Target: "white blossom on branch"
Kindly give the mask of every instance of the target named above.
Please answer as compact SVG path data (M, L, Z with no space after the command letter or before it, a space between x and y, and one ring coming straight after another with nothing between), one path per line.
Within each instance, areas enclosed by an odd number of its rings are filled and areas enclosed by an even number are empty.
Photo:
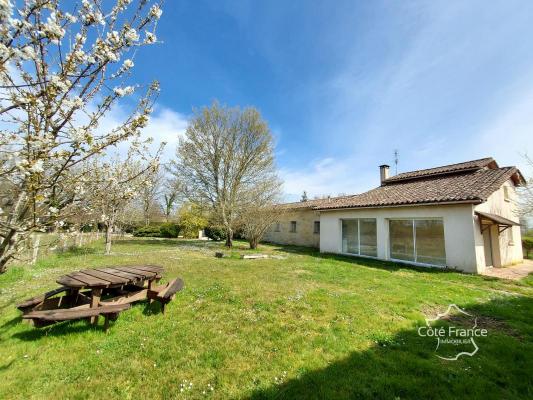
M160 86L155 82L146 87L131 83L138 48L156 42L140 39L154 34L161 11L158 2L144 0L118 0L114 1L88 0L80 1L38 0L19 2L0 0L0 202L3 212L0 216L0 273L5 272L7 263L16 256L19 247L33 232L51 229L64 220L66 212L77 202L81 202L80 191L73 190L83 182L84 186L88 178L80 165L122 141L131 141L137 148L142 128L146 127ZM126 95L135 103L130 114L111 129L104 130L101 122L119 100Z

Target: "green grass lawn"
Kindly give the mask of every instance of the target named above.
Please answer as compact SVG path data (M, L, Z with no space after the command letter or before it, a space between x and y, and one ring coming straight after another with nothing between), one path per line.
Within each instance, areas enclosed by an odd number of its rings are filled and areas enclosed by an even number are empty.
M320 254L311 250L292 247L261 246L260 251L280 257L266 260L240 260L237 255L246 251L245 243L238 243L232 257L218 259L213 256L221 244L192 241L128 239L115 243L112 256L104 256L102 242L95 242L88 248L48 258L31 267L13 267L0 278L0 399L154 399L235 398L239 399L308 398L338 399L343 398L493 398L497 399L533 398L533 285L531 280L513 282L427 269L416 269L383 262ZM165 266L166 278L183 277L186 286L167 307L165 315L159 313L159 305L140 303L122 313L106 335L101 327L92 327L81 321L37 329L22 321L15 304L24 299L56 287L55 280L61 274L81 268L148 262ZM462 357L457 361L445 361L435 356L435 339L419 336L417 332L424 320L446 310L449 303L455 303L477 317L479 326L488 328L488 336L476 339L480 351L472 357Z

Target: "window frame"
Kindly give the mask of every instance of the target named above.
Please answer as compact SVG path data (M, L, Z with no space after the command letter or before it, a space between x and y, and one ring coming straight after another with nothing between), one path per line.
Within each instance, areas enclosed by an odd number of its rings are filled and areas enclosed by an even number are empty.
M280 222L277 222L275 223L274 232L281 232L281 224Z
M417 260L416 230L416 220L429 221L441 221L443 228L443 236L444 248L445 246L444 223L444 219L440 217L416 217L412 218L388 218L388 249L389 259L394 262L405 263L416 265L432 267L441 268L446 268L446 250L444 256L445 260L444 264L433 264L415 261ZM390 231L390 222L393 221L412 221L413 241L413 255L414 261L408 260L397 259L392 257L392 245Z
M320 221L314 221L313 228L313 233L316 234L320 234Z
M503 186L504 200L504 201L509 202L511 201L510 193L510 189L509 186L505 185Z
M378 244L377 233L377 218L367 217L360 218L340 218L341 238L341 249L340 253L345 255L368 258L378 259L378 247L377 242ZM375 224L376 228L376 256L361 254L361 239L360 224L360 220L373 220ZM357 221L357 235L358 249L358 253L345 252L342 245L343 237L343 221Z
M290 221L290 227L289 232L292 233L297 233L297 221Z

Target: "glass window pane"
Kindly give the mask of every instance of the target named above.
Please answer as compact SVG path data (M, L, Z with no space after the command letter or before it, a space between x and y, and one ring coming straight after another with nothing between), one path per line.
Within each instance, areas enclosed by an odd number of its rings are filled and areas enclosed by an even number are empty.
M413 224L412 220L390 220L389 225L391 258L401 260L415 261L414 260Z
M359 223L360 235L360 247L361 255L373 256L376 257L377 255L377 244L376 223L376 219L360 219Z
M295 233L296 231L297 222L295 221L291 221L290 224L290 231L291 233Z
M358 243L358 220L342 220L342 252L347 253L355 254L359 254Z
M437 265L445 265L446 263L444 240L444 236L443 221L439 220L415 220L416 238L416 262Z

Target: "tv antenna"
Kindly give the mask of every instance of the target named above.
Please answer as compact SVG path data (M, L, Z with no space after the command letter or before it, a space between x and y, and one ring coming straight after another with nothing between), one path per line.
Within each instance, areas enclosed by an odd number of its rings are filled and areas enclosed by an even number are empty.
M399 152L396 148L394 151L394 157L395 171L395 175L399 174L398 173L398 168L399 156Z

